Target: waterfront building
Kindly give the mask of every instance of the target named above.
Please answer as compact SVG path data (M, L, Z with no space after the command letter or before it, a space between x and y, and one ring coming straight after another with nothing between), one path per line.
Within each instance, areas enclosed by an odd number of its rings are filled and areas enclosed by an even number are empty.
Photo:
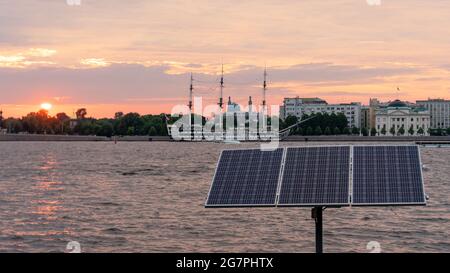
M389 136L402 135L429 135L430 121L430 113L426 108L412 105L408 103L399 100L395 100L384 106L378 107L375 116L375 126L376 124L377 135L385 135Z
M369 130L372 128L370 122L370 107L368 106L361 106L361 128L365 128Z
M416 104L421 106L429 110L430 114L430 123L431 129L436 129L441 128L443 129L450 128L450 100L438 99L429 99L427 100L420 100L416 101Z
M297 97L293 98L285 98L282 107L280 107L280 114L282 119L286 119L289 115L301 118L305 114L309 115L319 113L337 114L342 113L347 117L349 127L355 127L360 128L361 124L361 103L357 102L336 104L328 104L325 100L318 98L304 98Z
M376 126L376 114L377 110L381 107L385 107L389 104L387 103L381 102L376 98L370 98L369 103L369 120L368 124L367 124L369 128L375 128Z

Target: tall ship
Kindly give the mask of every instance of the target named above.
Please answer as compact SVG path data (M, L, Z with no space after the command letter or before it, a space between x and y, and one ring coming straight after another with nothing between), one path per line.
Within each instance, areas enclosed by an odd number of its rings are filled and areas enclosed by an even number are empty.
M249 96L247 108L242 110L241 105L231 101L231 96L229 96L227 104L224 103L224 70L222 65L220 81L220 93L217 105L217 109L211 117L206 117L195 114L194 103L194 77L191 72L189 91L189 100L187 105L188 113L180 114L177 120L170 124L169 120L175 120L166 116L166 124L169 135L174 141L201 141L224 142L234 143L250 141L269 141L282 139L288 136L291 130L304 121L279 131L279 116L272 116L268 110L266 98L267 88L267 68L264 69L262 88L262 102L259 108L254 106L251 95ZM201 108L199 112L203 112Z

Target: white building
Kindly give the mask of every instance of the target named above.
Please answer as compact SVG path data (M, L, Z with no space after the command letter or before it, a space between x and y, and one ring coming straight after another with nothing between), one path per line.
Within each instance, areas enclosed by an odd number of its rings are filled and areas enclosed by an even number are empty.
M330 114L335 113L335 114L342 113L347 117L349 127L355 127L360 128L361 124L361 103L354 102L347 104L328 104L326 101L319 98L301 98L298 97L294 98L285 98L284 101L283 106L280 107L280 116L284 119L290 116L296 116L300 118L305 114L309 115L317 113L326 113Z
M417 105L423 106L425 108L429 110L431 119L430 124L431 128L434 129L442 128L443 129L450 128L450 100L438 99L430 99L426 100L420 100L416 101Z
M386 106L378 108L375 119L377 134L390 136L395 135L401 135L401 128L403 128L403 135L410 135L409 130L413 130L413 135L429 135L428 129L430 128L430 114L428 110L422 107L414 107L399 100L395 100ZM391 133L392 130L396 130L394 134Z

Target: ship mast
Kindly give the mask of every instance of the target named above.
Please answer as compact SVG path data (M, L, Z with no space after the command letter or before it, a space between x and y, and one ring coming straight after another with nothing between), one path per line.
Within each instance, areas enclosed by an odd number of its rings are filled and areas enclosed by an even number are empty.
M223 62L222 64L222 70L220 84L220 95L219 102L218 104L221 109L223 108L223 96L224 80L224 75Z
M266 107L266 99L267 83L267 71L266 66L264 70L264 74L263 91L263 99L262 104L263 110L265 113Z
M191 113L192 112L193 100L193 75L191 72L190 87L189 98L189 102L188 106Z

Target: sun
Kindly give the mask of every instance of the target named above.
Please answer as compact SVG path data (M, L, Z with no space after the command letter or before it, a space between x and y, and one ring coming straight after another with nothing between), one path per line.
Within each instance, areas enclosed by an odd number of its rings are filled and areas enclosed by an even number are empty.
M46 102L44 103L43 103L40 105L41 109L48 111L52 109L53 105L52 107L52 104Z

